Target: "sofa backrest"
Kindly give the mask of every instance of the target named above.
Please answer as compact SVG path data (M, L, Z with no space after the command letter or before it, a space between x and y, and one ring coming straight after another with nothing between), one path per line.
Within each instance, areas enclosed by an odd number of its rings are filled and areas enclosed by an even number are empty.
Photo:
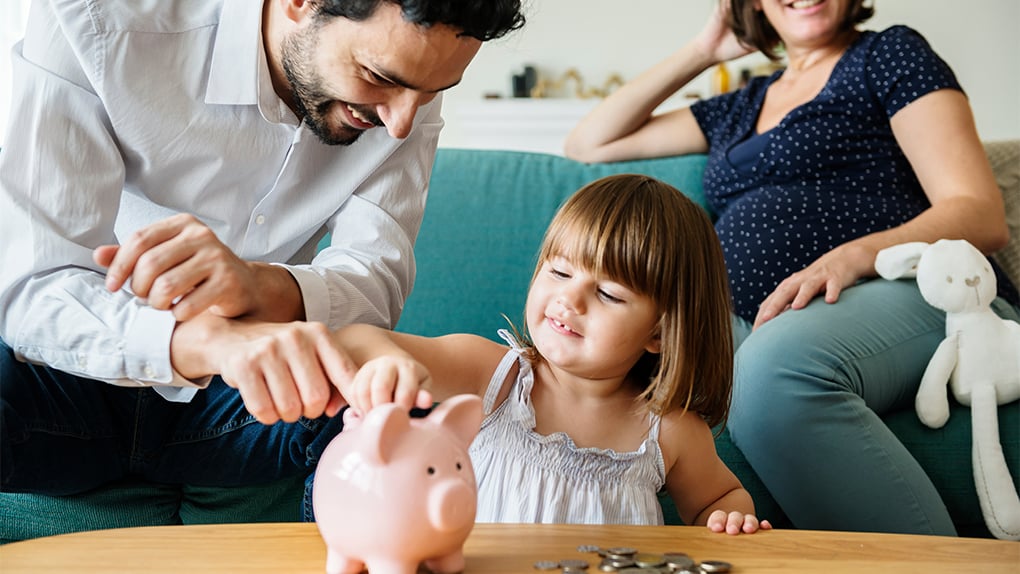
M471 333L495 339L497 330L507 326L502 314L521 327L526 294L543 233L561 203L581 186L604 176L623 173L642 173L672 184L706 209L701 180L706 157L700 155L604 164L584 164L558 156L537 153L443 148L438 151L431 180L425 216L415 248L417 263L416 281L396 330L430 336L459 332Z

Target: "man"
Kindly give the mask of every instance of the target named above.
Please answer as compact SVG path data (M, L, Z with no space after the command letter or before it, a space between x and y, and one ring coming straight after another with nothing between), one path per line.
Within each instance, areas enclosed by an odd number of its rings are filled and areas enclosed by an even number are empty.
M339 429L340 397L332 383L348 366L327 331L355 321L393 327L414 281L413 253L441 122L439 93L457 84L482 43L522 26L519 0L264 0L202 0L193 2L42 0L33 3L25 39L13 51L15 78L12 116L0 167L0 491L73 494L131 475L161 482L222 486L258 483L309 470L325 440ZM323 234L330 231L332 243L307 264Z

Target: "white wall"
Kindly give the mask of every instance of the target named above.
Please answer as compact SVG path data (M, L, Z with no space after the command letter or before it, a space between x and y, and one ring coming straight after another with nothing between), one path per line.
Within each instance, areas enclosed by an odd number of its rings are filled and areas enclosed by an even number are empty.
M445 97L447 125L441 144L454 146L463 129L453 108L459 104L477 102L487 91L510 95L510 74L521 72L525 64L535 65L541 72L558 78L568 68L576 68L590 85L601 85L612 72L630 79L696 35L707 18L715 0L527 0L528 25L513 35L484 45L460 84ZM1020 138L1020 0L874 0L876 14L864 27L879 30L894 24L906 24L920 31L953 69L971 100L980 136L985 139ZM707 95L707 78L701 76L691 86ZM743 63L763 63L761 56L752 56L730 67L733 72Z
M507 38L485 44L460 85L446 96L447 111L461 103L478 102L486 91L510 95L510 74L521 72L524 64L533 64L542 72L557 77L569 68L577 68L589 84L600 84L613 72L629 79L675 49L698 33L715 0L526 0L529 22L524 29ZM866 26L877 30L897 23L910 25L925 35L939 53L952 66L969 95L981 137L988 139L1020 138L1020 0L875 0L877 14ZM9 48L20 35L27 0L0 0L0 135L6 122L9 105L10 73ZM447 113L448 126L441 141L447 143L462 130L455 113ZM707 94L707 80L699 78L692 86ZM750 56L748 61L759 62L760 57Z

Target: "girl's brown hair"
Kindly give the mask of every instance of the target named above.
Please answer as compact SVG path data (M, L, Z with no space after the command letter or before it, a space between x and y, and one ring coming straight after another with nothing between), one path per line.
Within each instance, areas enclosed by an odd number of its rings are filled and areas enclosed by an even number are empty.
M645 175L625 174L601 178L580 189L562 205L546 232L534 275L538 274L544 262L557 255L653 299L660 313L661 354L647 353L631 370L630 379L640 385L649 409L660 415L683 408L698 412L711 427L727 419L732 383L733 348L730 318L730 294L721 247L712 224L705 211L672 186Z
M773 61L780 59L777 50L782 42L777 32L765 16L763 11L755 7L756 0L721 0L730 1L731 7L727 23L740 42L746 46L756 48ZM856 26L872 17L874 13L874 9L867 0L851 0L847 7L847 12L841 25L841 33L851 32Z

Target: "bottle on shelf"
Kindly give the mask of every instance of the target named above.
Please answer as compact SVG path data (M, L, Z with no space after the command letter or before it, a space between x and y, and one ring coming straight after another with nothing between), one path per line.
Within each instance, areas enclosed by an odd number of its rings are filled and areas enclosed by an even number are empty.
M715 66L712 74L711 83L712 94L715 95L723 94L728 92L730 88L730 74L728 69L724 63L720 63Z

